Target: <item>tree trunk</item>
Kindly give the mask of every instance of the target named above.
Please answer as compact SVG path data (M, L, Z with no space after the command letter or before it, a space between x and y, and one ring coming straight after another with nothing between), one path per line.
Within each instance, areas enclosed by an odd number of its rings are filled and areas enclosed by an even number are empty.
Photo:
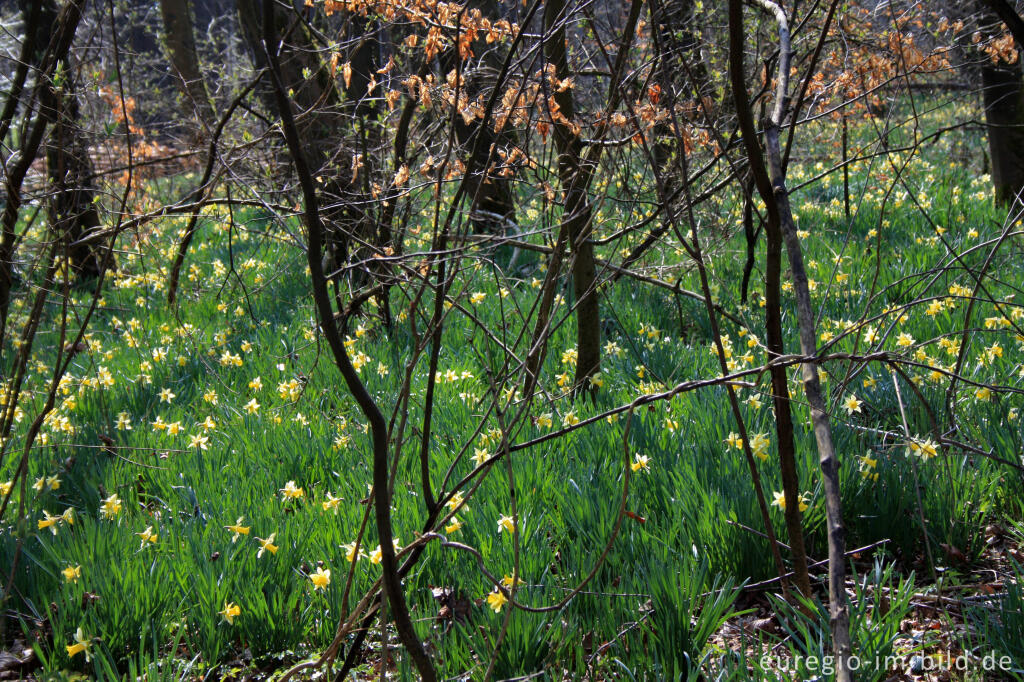
M43 141L47 126L56 116L58 94L51 80L59 62L66 63L67 55L81 19L83 0L72 0L51 18L43 18L44 10L53 8L52 2L42 6L35 17L39 28L35 43L37 52L33 57L37 75L32 100L37 106L25 106L26 117L35 107L39 113L31 123L24 126L26 131L17 158L7 165L6 192L0 224L2 231L0 238L0 347L4 340L14 278L13 266L16 235L15 229L22 201L21 188L25 177ZM22 0L22 10L25 17L29 17L29 0ZM48 31L41 29L45 20Z
M216 117L200 70L193 30L191 14L188 0L159 0L164 29L164 43L170 64L182 96L182 107L185 118L190 119L197 115L200 124L196 130L197 138L215 125Z
M322 217L325 229L324 268L330 281L336 280L350 262L369 263L348 274L353 286L357 288L386 276L373 258L373 249L391 239L390 234L378 234L375 211L380 204L372 195L373 180L386 184L378 175L381 133L376 114L376 100L366 97L367 89L379 66L379 46L375 21L355 16L347 17L343 42L353 46L349 53L340 56L340 63L349 62L352 74L344 93L335 83L335 78L321 56L321 52L305 25L294 12L275 6L273 13L276 25L280 27L279 77L286 90L292 92L296 106L306 113L295 121L325 205ZM272 0L236 0L241 30L257 69L268 67L266 55L262 47L263 2ZM268 81L260 91L269 112L277 112L273 89Z
M503 234L509 224L515 224L515 202L511 180L488 171L497 156L493 146L504 147L512 146L517 142L514 133L508 129L499 137L489 125L484 125L478 118L466 124L459 116L454 121L457 140L465 149L476 149L476 156L466 162L472 172L466 180L466 193L470 200L470 218L475 234ZM493 76L501 70L502 53L488 45L481 35L472 45L473 54L480 55L479 67L466 74L466 94L470 101L499 85L493 82ZM484 17L496 22L504 17L504 11L497 0L470 0L468 7L479 10ZM459 56L453 47L442 61L446 70L453 67ZM477 138L482 138L478 145ZM487 163L490 156L491 164Z
M582 155L583 146L580 137L570 126L575 114L574 100L571 88L566 88L552 95L562 117L555 121L553 135L558 155L558 172L564 200L560 230L565 230L569 248L573 254L572 265L573 288L577 325L577 359L575 385L577 389L586 389L588 380L600 371L600 347L601 333L598 296L596 290L596 266L592 244L589 240L592 230L592 209L587 194L596 164L587 162ZM554 65L556 78L567 81L571 75L568 65L564 24L566 18L564 0L551 0L546 4L544 19L545 30L544 53L549 63Z
M984 107L991 163L991 175L995 199L998 204L1005 204L1013 201L1024 186L1024 85L1020 60L1013 64L985 64L981 69Z
M50 222L54 232L63 242L62 253L68 259L74 273L81 277L91 278L100 275L103 257L102 250L92 237L102 227L95 201L96 189L93 183L94 171L89 152L89 146L80 124L80 112L75 83L75 77L70 68L65 68L65 77L55 91L53 123L46 146L47 168L51 194L47 209ZM39 28L49 36L57 29L58 9L53 0L38 0L41 6ZM27 18L29 10L23 1L23 11ZM37 61L43 59L41 49L36 56ZM37 39L36 46L45 45L44 41Z
M775 344L781 354L781 323L778 286L782 242L786 246L795 294L801 353L811 359L817 354L815 320L802 253L789 201L779 136L780 127L791 112L788 100L791 52L788 19L783 9L771 0L756 0L757 4L771 15L778 24L779 46L779 64L774 107L764 131L768 167L759 144L744 81L743 64L744 35L741 0L729 0L730 72L742 134L756 186L767 208L766 232L768 244L766 279L773 284L766 287L766 310L769 338L776 336L776 344L769 343L769 351ZM845 531L841 510L839 463L832 438L829 417L815 361L800 364L817 446L825 496L829 561L829 611L837 682L852 682L849 614L845 590ZM798 565L798 581L806 596L810 597L800 518L794 455L793 430L790 404L787 397L784 406L778 398L787 391L784 368L781 376L772 371L785 501L786 520ZM800 543L799 549L792 534L794 530ZM783 451L784 429L787 442Z

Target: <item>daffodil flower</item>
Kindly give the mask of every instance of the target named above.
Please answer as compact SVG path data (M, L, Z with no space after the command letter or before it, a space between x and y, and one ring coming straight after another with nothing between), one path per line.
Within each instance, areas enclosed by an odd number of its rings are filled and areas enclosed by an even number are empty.
M73 567L69 566L63 569L61 572L66 582L76 582L81 576L81 565L77 565Z
M862 402L855 395L850 395L841 403L849 415L855 412L860 413Z
M157 542L158 538L158 534L153 531L152 526L148 526L144 531L136 534L138 536L142 539L142 546L145 546L147 542L153 544Z
M346 559L351 563L356 561L361 557L366 555L361 550L357 550L357 543L353 542L341 546L345 553Z
M501 582L504 587L509 588L513 587L515 585L521 585L525 583L521 578L517 577L513 580L512 576L506 574L502 579Z
M250 531L250 526L243 526L244 516L239 517L234 525L225 526L225 528L233 533L232 543L235 543L238 539L240 535L248 535Z
M495 613L499 613L508 600L502 592L497 589L486 596L486 601L488 605Z
M273 533L265 539L256 538L260 544L260 548L257 553L257 559L261 558L265 552L269 552L272 554L276 554L278 547L272 543L277 533Z
M454 510L464 503L464 497L461 491L456 491L451 498L446 504L449 509ZM468 507L463 507L463 511L468 512L469 511Z
M773 492L773 500L772 505L778 507L785 512L786 507L785 496L784 492ZM804 512L808 509L808 505L805 492L798 497L798 507L800 512Z
M101 507L101 514L104 519L111 520L115 518L120 514L122 507L121 501L116 494L113 494L103 500Z
M497 523L499 533L506 531L511 534L515 532L516 528L513 518L510 516L501 516Z
M335 497L332 493L328 492L326 494L326 499L322 503L322 509L325 511L332 511L337 515L341 498Z
M38 521L38 530L50 529L52 534L56 536L58 529L58 524L62 521L62 516L54 516L44 509L43 513L45 518Z
M280 489L284 499L296 499L304 497L304 492L302 488L296 486L295 482L293 480L289 480L286 484L284 488Z
M649 473L649 456L637 453L634 460L631 464L631 471L636 472L641 471L645 473Z
M768 454L767 449L770 445L770 440L766 434L760 433L762 434L755 434L750 443L750 447L753 454L761 460L764 461L768 459Z
M72 658L80 653L84 653L86 662L91 661L91 652L90 654L91 641L85 637L81 627L78 627L74 636L74 643L66 646L68 658Z
M319 566L315 572L309 576L315 590L324 591L330 583L331 577L331 571L328 569L326 570Z
M230 625L233 625L234 618L239 616L241 611L239 606L232 602L225 602L224 608L217 613Z

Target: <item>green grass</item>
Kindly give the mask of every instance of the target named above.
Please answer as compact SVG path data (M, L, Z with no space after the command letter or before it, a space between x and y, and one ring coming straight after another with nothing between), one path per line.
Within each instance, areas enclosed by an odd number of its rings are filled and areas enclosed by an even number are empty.
M294 245L244 231L273 229L261 215L237 212L229 251L226 215L211 211L188 262L178 310L164 305L163 268L181 220L166 220L152 229L138 258L121 257L122 275L108 286L90 334L91 350L76 357L59 406L30 459L28 481L58 475L60 488L22 497L29 514L0 532L0 565L11 566L18 539L24 542L9 606L27 630L46 633L34 643L46 672L87 669L98 676L198 673L236 664L247 650L258 668L274 669L322 651L347 608L342 593L348 566L342 545L356 541L371 473L369 445L362 418L315 331L303 255ZM724 390L712 387L639 410L632 417L628 450L651 456L651 472L634 474L626 507L643 521L630 516L589 588L555 613L514 613L494 663L499 678L541 671L582 675L593 668L635 679L684 675L708 656L708 637L731 610L737 584L773 577L774 567L760 529L760 518L742 453L724 443L735 428ZM1014 470L970 453L950 451L928 461L907 455L896 391L886 368L871 365L839 390L849 366L838 360L827 367L850 548L887 540L887 557L926 580L918 559L945 542L976 561L984 545L981 530L1000 508L1019 515L1020 477ZM843 336L844 322L866 314L890 351L904 332L931 358L950 366L954 360L937 341L961 326L965 301L930 317L926 302L903 312L889 309L916 299L948 296L951 283L974 288L967 272L928 273L950 257L906 198L879 216L881 183L858 167L853 178L860 207L847 223L833 175L794 196L823 331L834 333L833 352L866 350L862 326ZM514 454L511 460L519 510L521 600L535 607L557 602L591 570L615 523L624 474L623 417ZM576 339L571 316L556 330L544 367L542 384L557 400L534 407L559 426L571 410L580 419L628 402L650 388L719 373L702 306L660 290L623 283L603 294L606 337L622 354L606 353L597 400L571 402L556 378L573 367L561 359ZM493 589L469 555L432 543L404 584L417 628L445 674L483 673L504 618L481 601ZM444 333L439 370L473 375L439 383L429 468L435 488L470 473L475 448L494 449L497 418L486 414L488 377L500 368L500 348L464 316L452 313ZM938 154L913 161L910 175L947 231L942 237L976 269L988 250L971 248L997 236L1004 216L989 204L984 181L940 163ZM505 463L498 464L458 516L464 525L451 538L479 549L494 575L512 574L512 539L496 523L511 510ZM370 313L352 325L352 354L366 354L361 376L389 416L404 375L413 338L401 323L391 333ZM962 383L957 396L960 438L1015 462L1022 447L1016 393L982 401ZM534 272L505 281L488 266L460 272L453 291L491 330L502 330L513 304L530 305ZM744 309L738 303L743 243L709 228L715 296L748 321L746 337L731 322L724 325L736 358L748 351L747 338L764 339L757 299ZM997 307L985 302L974 311L966 375L1012 386L1020 367L1020 343L1006 327L984 328ZM804 517L810 556L825 558L824 511L814 444L800 386L794 383L800 477L810 505ZM418 438L406 431L393 511L396 538L405 547L421 529L424 507L418 485ZM22 420L8 447L16 452L38 407L57 340L47 331L36 344ZM449 587L472 602L469 620L442 633L430 587ZM988 292L1008 298L1023 282L1021 260L998 255ZM765 380L758 389L762 406L741 405L752 433L774 433ZM911 368L932 410L943 414L946 383ZM930 435L928 414L900 382L911 434ZM422 362L413 370L409 425L420 424L427 369ZM662 276L696 290L695 279L666 248ZM78 627L95 640L91 665L65 651ZM769 499L781 486L773 443L760 469ZM368 590L380 568L363 557L356 563L353 596ZM37 520L74 509L75 523L39 530ZM101 502L114 494L124 503L115 519L102 519ZM314 590L309 576L320 565L333 573L326 590ZM862 413L848 415L838 403L851 392L864 401ZM735 221L737 206L726 196L708 209ZM824 645L793 611L805 648ZM524 442L550 429L527 423L512 442ZM859 456L877 459L877 480L861 475ZM584 652L583 640L611 645L592 662ZM371 519L361 544L368 555L379 542ZM259 540L273 534L278 551L258 558ZM597 220L602 231L614 229L618 216L608 208ZM251 531L234 541L228 527L241 516ZM218 614L229 601L241 609L231 625ZM814 173L810 160L792 171L794 184ZM301 499L282 498L288 480L305 491ZM177 436L152 427L156 420L182 426ZM788 348L796 348L795 324L787 311ZM10 479L17 458L7 455L0 480ZM772 508L775 531L785 540L782 512ZM208 448L189 447L189 435L206 434ZM77 565L82 576L69 583L60 571ZM398 314L408 305L395 290L391 308ZM159 535L153 544L139 537L148 526ZM485 303L470 305L468 294L485 292ZM1003 356L982 362L993 343ZM117 428L122 411L133 428ZM325 510L328 493L342 501ZM876 258L883 265L872 289ZM399 656L399 673L413 675ZM14 322L25 315L19 298ZM899 582L889 571L877 580Z

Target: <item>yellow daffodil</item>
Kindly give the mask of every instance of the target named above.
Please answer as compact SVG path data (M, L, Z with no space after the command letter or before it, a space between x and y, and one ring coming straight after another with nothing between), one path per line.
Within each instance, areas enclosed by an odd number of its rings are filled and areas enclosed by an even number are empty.
M239 517L234 525L225 526L225 528L233 533L232 542L235 543L238 539L240 535L248 535L250 531L250 526L243 526L244 516Z
M521 585L525 582L520 578L516 577L514 581L512 576L506 574L501 581L502 585L507 588L510 588L514 585Z
M938 446L930 439L921 440L917 438L912 438L908 441L907 452L908 455L916 455L926 461L938 455Z
M445 526L445 532L449 534L455 533L460 530L462 526L462 522L457 519L456 517L452 517L451 522Z
M296 486L294 480L290 480L286 483L285 487L280 490L284 499L296 499L304 497L304 492L302 488Z
M454 510L464 503L464 497L461 491L456 491L446 505L449 509ZM463 511L468 512L468 507L463 507Z
M630 467L633 472L641 471L645 473L649 473L649 463L650 459L649 456L637 453Z
M58 529L58 524L62 521L62 516L54 516L44 509L43 513L45 518L38 521L38 530L43 530L49 528L52 534L56 536Z
M316 571L309 576L315 590L324 591L330 583L331 577L331 572L329 569L325 570L321 567L318 567Z
M785 512L786 507L785 496L783 492L773 492L773 500L772 505L778 507ZM805 512L808 508L808 504L806 498L805 500L806 493L799 495L798 501L799 503L798 507L800 512Z
M767 450L771 443L767 435L768 434L760 433L754 435L750 443L750 447L753 455L765 462L768 458L768 454Z
M256 538L260 545L260 548L257 553L257 559L261 558L265 552L268 552L275 555L279 548L273 543L277 532L270 534L266 539Z
M861 407L862 403L855 395L850 395L841 403L849 415L855 412L862 412Z
M240 615L240 607L236 604L232 602L225 602L224 608L217 613L230 625L233 625L234 619Z
M332 511L337 515L341 498L335 497L332 493L328 492L326 494L326 499L322 503L322 509L325 511Z
M153 544L157 542L158 538L158 534L153 531L152 526L148 526L144 531L136 534L138 536L142 539L142 544L144 547L147 542Z
M510 516L501 516L497 523L499 533L506 531L511 534L515 532L516 528L513 518Z
M353 542L342 546L342 548L345 552L346 559L351 563L356 561L361 557L365 556L365 553L358 549L357 548L357 543Z
M76 582L81 576L81 565L77 565L73 567L69 566L63 569L61 572L66 582Z
M501 591L496 590L493 592L489 593L486 599L487 604L495 613L499 613L508 600Z
M100 511L103 518L108 520L112 520L120 514L122 507L122 503L116 494L113 494L103 500Z
M81 627L78 627L74 636L74 643L66 646L68 658L72 658L80 653L84 653L86 662L91 661L91 652L90 654L91 641L85 637Z

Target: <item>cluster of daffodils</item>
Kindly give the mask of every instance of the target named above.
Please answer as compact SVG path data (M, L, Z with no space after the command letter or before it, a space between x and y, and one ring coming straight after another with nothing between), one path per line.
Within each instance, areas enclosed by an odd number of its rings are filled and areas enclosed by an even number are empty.
M771 441L767 433L756 433L750 439L749 446L752 454L760 460L765 462L769 457L769 449L771 445ZM743 451L744 449L744 440L736 433L730 432L725 441L728 447Z
M938 445L930 439L922 439L916 436L909 439L907 443L906 452L908 456L916 456L920 458L924 461L928 461L938 455Z
M784 491L774 491L772 505L775 506L784 511L786 510L786 503ZM809 496L807 492L799 494L798 499L798 508L801 513L805 511L809 508Z

